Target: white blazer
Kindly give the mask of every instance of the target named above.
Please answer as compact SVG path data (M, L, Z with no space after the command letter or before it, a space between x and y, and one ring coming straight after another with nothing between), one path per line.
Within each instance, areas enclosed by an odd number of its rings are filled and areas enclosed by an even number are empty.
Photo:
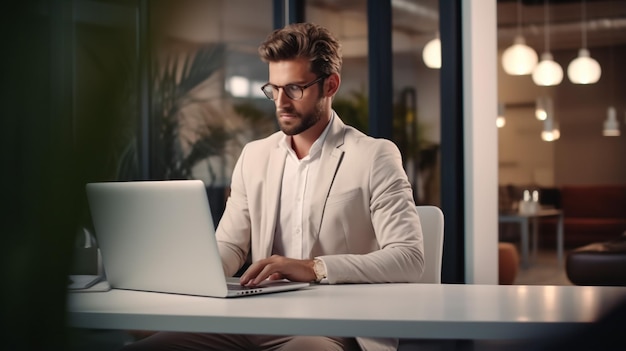
M402 165L401 155L395 144L387 140L372 138L344 124L336 114L323 145L318 178L315 185L308 222L313 243L309 258L321 256L327 266L327 279L330 284L345 283L372 283L417 282L423 272L424 260L422 231L412 194L412 190ZM245 146L234 168L230 195L216 233L225 272L230 277L241 268L250 253L253 262L271 256L277 220L282 178L287 152L278 145L284 134L279 131L266 138L251 142ZM363 350L394 350L397 346L397 340L356 338Z

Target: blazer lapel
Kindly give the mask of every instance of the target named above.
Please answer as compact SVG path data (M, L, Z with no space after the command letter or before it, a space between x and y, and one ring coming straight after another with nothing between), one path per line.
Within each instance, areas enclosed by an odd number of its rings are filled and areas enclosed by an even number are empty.
M271 253L277 218L277 211L281 193L283 173L286 159L286 150L278 146L269 155L267 171L263 189L265 201L263 205L263 209L266 213L261 216L260 246L265 254L264 257L269 257Z
M319 171L315 187L316 191L313 195L311 202L309 224L309 233L311 242L315 243L318 238L327 199L337 171L343 157L344 151L340 148L344 142L344 124L335 113L331 128L325 140L322 150Z

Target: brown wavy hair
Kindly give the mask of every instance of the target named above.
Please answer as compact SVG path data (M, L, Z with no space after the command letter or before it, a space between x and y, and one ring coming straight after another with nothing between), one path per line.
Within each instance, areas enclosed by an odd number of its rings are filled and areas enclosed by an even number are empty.
M308 59L311 65L310 68L312 72L319 76L327 76L333 73L339 74L341 70L342 62L341 46L337 39L324 27L311 23L297 23L288 25L281 29L274 30L259 47L258 51L261 58L264 62L273 62L303 58Z

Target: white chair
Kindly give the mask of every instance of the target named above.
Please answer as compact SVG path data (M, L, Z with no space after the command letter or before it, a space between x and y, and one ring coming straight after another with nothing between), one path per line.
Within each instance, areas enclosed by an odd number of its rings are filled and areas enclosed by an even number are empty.
M437 206L416 206L420 218L422 229L424 244L425 269L419 283L424 283L441 284L441 279L444 227L444 217L442 212ZM450 346L455 346L447 342L416 339L400 339L397 351L430 350L448 350Z
M438 207L426 205L424 206L416 206L421 221L424 244L425 269L419 283L432 283L441 284L442 255L443 251L444 223L444 216L442 212Z

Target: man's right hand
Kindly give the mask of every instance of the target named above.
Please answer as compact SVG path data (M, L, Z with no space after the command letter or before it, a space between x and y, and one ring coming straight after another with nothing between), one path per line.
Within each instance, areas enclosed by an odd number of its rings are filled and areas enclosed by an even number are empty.
M257 261L248 268L240 278L240 284L247 286L252 286L257 285L267 279L273 280L280 279L287 279L291 281L310 282L316 280L316 275L314 269L314 260L303 260L293 259L277 255L272 255L271 257Z

